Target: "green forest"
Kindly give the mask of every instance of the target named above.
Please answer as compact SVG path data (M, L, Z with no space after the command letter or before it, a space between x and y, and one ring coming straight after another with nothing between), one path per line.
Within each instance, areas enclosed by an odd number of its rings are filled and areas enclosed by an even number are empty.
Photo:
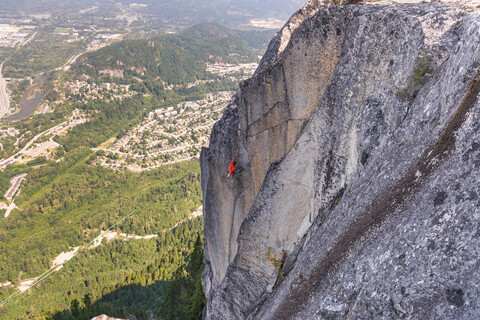
M146 112L152 108L152 104L151 98L144 98L139 94L132 98L124 100L120 102L115 101L107 102L101 100L93 101L87 104L79 105L80 108L90 114L90 121L75 127L66 135L56 137L56 141L62 145L67 152L79 147L96 147L105 141L112 137L120 137L131 127L138 123Z
M145 319L152 314L169 314L168 319L198 319L203 307L199 267L190 266L189 257L196 236L202 233L202 219L189 220L172 230L170 228L188 217L201 203L200 173L198 160L187 161L140 173L125 171L116 172L102 167L90 165L97 155L88 148L94 146L134 125L140 116L151 106L152 98L135 97L120 104L101 103L87 106L93 117L91 121L60 137L66 151L61 161L43 161L33 164L8 166L0 175L0 189L7 191L10 177L22 172L29 172L20 194L14 199L20 209L14 210L8 218L0 219L0 280L17 283L20 277L24 279L41 274L48 269L53 258L61 252L87 243L118 220L137 210L138 214L116 227L115 231L138 235L159 234L160 238L148 240L115 241L81 253L62 269L40 284L38 289L31 289L20 299L0 308L0 319L4 315L9 319L85 319L98 312L121 316L133 314L139 319ZM14 293L12 287L2 287L0 291L0 299ZM78 280L97 273L90 288L88 280ZM134 297L155 296L155 302L141 303L149 300ZM37 303L39 295L52 298ZM62 281L61 285L55 281L57 273ZM92 263L77 264L92 258ZM106 267L91 269L91 265Z
M156 234L167 228L171 227L197 209L201 203L201 195L199 167L197 160L180 163L141 173L133 173L128 171L118 172L98 166L90 166L86 164L92 153L90 150L80 148L66 155L65 160L57 163L53 161L42 167L31 171L27 177L22 192L14 199L20 210L14 210L8 218L0 219L0 279L5 280L16 281L20 271L25 278L37 275L48 269L53 258L61 252L87 243L112 224L137 209L143 211L119 227L122 232L139 235Z
M159 234L158 238L146 240L115 240L104 244L94 249L81 252L61 269L36 286L0 308L0 319L71 320L86 320L101 314L124 318L133 315L139 320L156 319L200 319L205 302L205 298L201 289L200 279L203 268L203 218L195 218L184 223L173 229ZM6 290L0 287L0 292L3 296Z
M262 49L266 47L274 32L269 31L246 31L234 30L214 24L202 24L185 30L178 34L170 34L148 40L127 40L119 42L94 52L88 53L79 58L72 68L78 75L84 74L105 81L110 80L109 75L101 75L101 71L109 69L114 70L123 70L124 78L115 78L115 82L123 84L137 83L137 79L159 82L159 79L168 84L180 85L189 83L199 79L208 79L214 76L206 72L205 62L243 63L257 61Z
M0 280L16 283L20 280L41 274L50 268L51 260L61 252L87 243L112 224L136 210L138 214L116 227L115 231L138 235L159 234L159 238L148 240L117 240L94 249L82 252L62 269L20 298L0 308L0 318L15 319L85 319L98 312L121 316L135 314L138 319L145 319L152 314L181 314L177 319L185 319L185 311L191 319L197 319L203 297L199 277L200 272L188 263L196 236L202 233L202 219L189 220L170 231L173 226L184 220L201 205L200 173L198 159L162 167L142 173L123 171L117 172L98 166L90 165L97 155L89 148L123 132L130 126L135 124L152 104L152 97L137 96L118 104L101 102L85 106L87 112L91 112L92 120L59 138L64 145L62 161L38 161L33 164L8 166L0 175L0 186L2 193L8 189L10 177L23 172L29 173L23 184L22 190L15 200L20 209L14 210L8 218L0 219ZM19 122L23 128L37 132L36 127L56 120L42 116ZM170 306L163 301L164 291L168 293L165 298L178 293L177 301L183 300L180 310L178 302ZM155 296L155 303L149 302L143 305L134 297ZM10 287L1 287L0 298L5 298L15 291ZM182 283L180 292L176 292L177 282ZM87 275L92 276L91 280L85 280ZM40 295L51 299L39 299Z

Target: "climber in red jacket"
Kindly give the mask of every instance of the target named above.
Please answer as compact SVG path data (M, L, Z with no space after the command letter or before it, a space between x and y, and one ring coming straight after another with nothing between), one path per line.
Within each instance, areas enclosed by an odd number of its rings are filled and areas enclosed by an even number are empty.
M231 180L229 181L233 182L233 176L239 173L240 173L241 170L236 168L236 155L231 162L230 161L227 177Z

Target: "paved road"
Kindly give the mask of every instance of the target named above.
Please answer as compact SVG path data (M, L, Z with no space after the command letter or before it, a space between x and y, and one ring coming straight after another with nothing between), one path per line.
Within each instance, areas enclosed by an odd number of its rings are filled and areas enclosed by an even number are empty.
M16 205L13 200L12 202L7 208L7 210L5 214L5 217L8 217L12 210L18 207Z
M0 63L0 120L6 114L10 107L9 98L6 89L6 82L3 78L2 74L2 70L4 62L3 61L1 65Z
M39 31L35 31L28 39L26 39L21 43L20 43L18 47L24 46L25 45L34 39L34 38L38 32Z
M14 199L13 198L15 194L18 190L23 180L27 175L27 173L23 173L23 174L18 175L10 179L11 187L10 187L5 195L5 198L8 200Z

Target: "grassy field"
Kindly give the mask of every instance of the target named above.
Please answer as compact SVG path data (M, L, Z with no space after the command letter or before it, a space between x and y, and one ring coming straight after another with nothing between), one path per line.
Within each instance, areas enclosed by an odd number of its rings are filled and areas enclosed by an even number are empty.
M68 28L56 27L54 30L55 33L68 33L70 29Z

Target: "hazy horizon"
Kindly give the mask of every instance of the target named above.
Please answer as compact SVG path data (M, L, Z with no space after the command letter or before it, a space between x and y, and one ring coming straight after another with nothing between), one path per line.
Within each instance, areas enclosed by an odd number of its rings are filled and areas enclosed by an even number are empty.
M110 14L120 14L126 9L144 16L156 17L161 20L180 19L189 21L193 24L201 22L217 22L229 25L240 24L251 19L260 18L286 20L306 2L302 0L267 0L263 1L253 0L216 0L208 1L182 0L120 0L116 1L110 0L20 0L5 0L0 10L0 16L18 15L22 16L43 15L50 15L57 18L63 18L71 15L86 14L105 16L104 12Z

